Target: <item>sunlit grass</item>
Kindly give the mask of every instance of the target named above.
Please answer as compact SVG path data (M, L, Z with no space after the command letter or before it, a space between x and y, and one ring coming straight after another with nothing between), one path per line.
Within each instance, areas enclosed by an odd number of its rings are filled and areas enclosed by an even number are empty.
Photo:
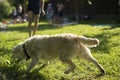
M104 76L96 76L100 73L96 66L91 63L89 63L76 57L76 58L72 60L75 62L77 67L76 67L75 71L69 74L65 75L64 72L64 71L67 67L67 65L57 60L50 61L50 64L42 68L42 64L39 63L39 64L35 66L29 74L24 74L25 71L30 61L22 61L22 62L18 64L11 60L11 51L14 46L20 42L21 42L28 38L27 23L21 24L19 24L9 25L7 30L5 31L0 31L0 80L119 80L120 76L120 65L119 67L120 59L120 31L119 24L115 24L114 22L112 23L116 26L107 26L109 25L101 26L97 26L99 21L98 22L88 21L84 21L79 24L74 25L70 25L61 27L54 26L50 26L45 22L41 22L39 23L39 27L37 33L37 35L49 34L49 35L53 34L66 33L73 33L78 35L82 35L90 37L96 37L100 40L100 44L98 47L94 48L91 49L93 55L100 63L105 69L106 71L106 75ZM100 22L101 25L104 21L102 21L102 23ZM44 64L44 61L41 61L41 63L43 62ZM108 20L107 25L109 22Z

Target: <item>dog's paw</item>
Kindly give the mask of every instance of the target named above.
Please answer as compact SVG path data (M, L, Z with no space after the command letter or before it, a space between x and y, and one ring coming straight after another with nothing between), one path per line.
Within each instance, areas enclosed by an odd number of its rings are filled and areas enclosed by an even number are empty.
M101 76L104 76L106 74L105 70L102 70L101 72Z
M64 74L68 74L69 72L70 71L65 71Z
M70 70L69 69L65 71L64 74L69 74L70 72L74 72L74 69Z

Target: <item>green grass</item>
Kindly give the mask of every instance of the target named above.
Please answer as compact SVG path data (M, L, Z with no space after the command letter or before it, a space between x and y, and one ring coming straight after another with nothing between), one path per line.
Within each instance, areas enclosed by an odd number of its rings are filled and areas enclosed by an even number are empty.
M63 63L58 60L57 59L50 62L50 64L45 67L42 67L42 64L40 64L36 65L29 74L24 74L26 68L30 61L23 61L18 64L11 60L11 51L14 46L20 42L21 42L28 38L27 25L27 23L21 24L19 24L9 25L8 29L5 31L0 31L0 80L119 80L120 76L120 31L119 24L115 23L115 21L113 20L87 20L85 21L81 21L80 24L65 26L64 27L50 26L45 22L41 22L39 23L39 27L37 33L37 35L47 34L52 35L50 34L67 33L73 33L79 35L83 35L89 37L97 37L100 41L101 42L99 46L91 49L93 55L100 63L105 69L106 71L106 75L104 76L99 76L99 72L100 73L96 66L95 67L92 63L88 63L87 61L80 59L76 57L73 61L75 62L77 66L74 72L71 73L66 75L63 73L67 66L67 65ZM109 25L99 25L102 24L112 24L111 26ZM43 62L44 63L41 59L41 63Z

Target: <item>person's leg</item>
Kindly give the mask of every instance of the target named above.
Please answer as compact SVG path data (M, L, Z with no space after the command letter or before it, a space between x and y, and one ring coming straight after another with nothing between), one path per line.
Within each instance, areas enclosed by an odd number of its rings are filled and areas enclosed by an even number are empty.
M59 24L62 24L63 22L63 11L59 11L59 15L58 16L59 20Z
M28 13L28 27L29 37L33 36L32 35L32 23L33 13L34 12L30 11Z
M33 33L33 37L35 35L38 28L39 15L40 14L34 14L34 24Z

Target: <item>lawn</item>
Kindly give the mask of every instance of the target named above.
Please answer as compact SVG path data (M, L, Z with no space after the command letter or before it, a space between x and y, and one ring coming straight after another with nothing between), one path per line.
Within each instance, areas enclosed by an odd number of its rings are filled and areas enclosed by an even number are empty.
M88 63L87 61L80 59L77 57L72 60L76 63L76 67L77 66L75 70L75 71L68 74L67 75L63 73L67 66L67 65L61 62L57 59L52 61L50 61L50 64L44 67L43 64L39 64L45 62L42 60L40 60L40 63L34 67L30 73L26 74L24 74L26 68L30 61L23 61L18 64L11 59L11 51L14 46L20 42L21 42L28 38L27 25L27 23L9 25L7 30L3 31L0 31L0 80L119 80L120 78L120 26L119 28L120 25L114 22L116 21L112 20L85 20L79 22L81 23L77 24L60 27L54 26L50 26L45 22L40 21L39 26L37 33L37 35L49 34L49 35L53 34L64 33L73 33L79 35L83 35L89 37L95 37L99 39L100 40L100 44L99 46L95 48L91 48L92 53L93 55L100 63L105 69L106 71L106 75L104 76L99 76L100 73L96 66L95 67L92 63Z

